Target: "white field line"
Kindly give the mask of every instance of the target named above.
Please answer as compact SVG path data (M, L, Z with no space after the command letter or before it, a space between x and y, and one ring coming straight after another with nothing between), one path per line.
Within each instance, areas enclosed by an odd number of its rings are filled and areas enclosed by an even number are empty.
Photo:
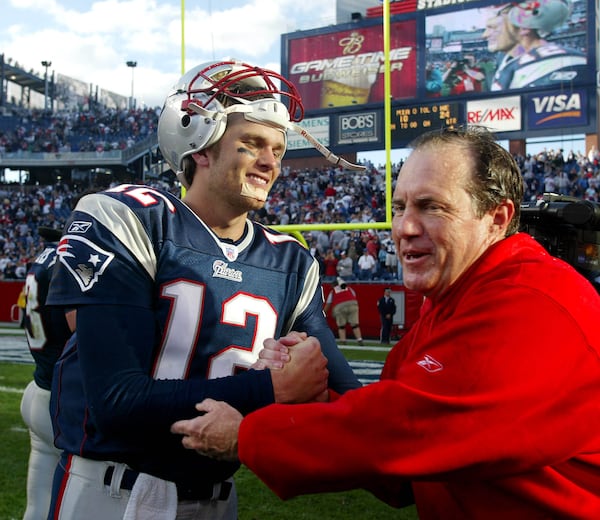
M0 386L0 392L5 393L9 393L22 394L24 393L24 389L15 388L15 387Z

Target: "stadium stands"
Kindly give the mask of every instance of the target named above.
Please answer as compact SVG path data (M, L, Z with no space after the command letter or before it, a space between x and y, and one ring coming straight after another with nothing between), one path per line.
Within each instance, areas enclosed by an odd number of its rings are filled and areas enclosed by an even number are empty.
M285 166L264 208L252 217L265 224L381 222L385 220L385 172L383 167L368 163L365 174L349 173L329 165L316 169L293 170ZM47 186L11 184L0 185L0 280L24 278L28 263L40 253L44 245L37 232L40 225L61 229L71 211L71 203L87 186L62 181ZM68 143L85 143L86 139L102 139L109 147L114 142L130 142L154 132L155 112L144 110L87 115L75 114L46 118L35 112L20 115L23 130L5 131L6 119L0 117L0 153L8 147L23 149L38 146L64 146ZM534 200L546 191L596 201L600 201L600 151L593 149L586 154L574 150L565 155L562 150L547 150L533 156L516 157L523 173L527 200ZM368 242L377 236L377 250L390 245L388 231L363 230L359 231L313 231L304 235L314 254L322 261L330 249L338 259L343 249L355 262ZM386 270L383 254L378 256L378 265L372 279L398 280L400 275ZM179 193L179 186L161 181L153 181L155 185ZM394 177L401 165L393 166ZM130 182L141 182L133 177Z

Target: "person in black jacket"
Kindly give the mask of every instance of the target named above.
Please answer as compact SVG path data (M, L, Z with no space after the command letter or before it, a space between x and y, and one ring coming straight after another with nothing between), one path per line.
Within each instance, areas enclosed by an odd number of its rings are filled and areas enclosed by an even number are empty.
M380 315L381 323L381 330L380 339L381 343L390 343L390 337L393 321L393 317L396 312L396 304L394 299L391 295L391 289L387 286L384 290L384 296L379 299L377 303L378 311Z

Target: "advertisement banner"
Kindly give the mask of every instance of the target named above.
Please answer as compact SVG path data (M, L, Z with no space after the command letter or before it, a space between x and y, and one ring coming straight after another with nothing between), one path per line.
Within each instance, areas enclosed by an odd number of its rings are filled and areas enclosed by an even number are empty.
M308 118L304 119L297 124L305 129L309 133L321 144L324 146L329 147L330 143L329 135L330 123L330 116L322 116L324 117ZM287 150L296 150L308 148L315 148L307 140L294 132L288 132Z
M127 97L105 89L100 89L98 98L98 102L104 106L110 108L115 108L119 110L126 109L128 108L129 98Z
M384 68L383 37L381 24L299 38L288 40L288 59L286 75L298 88L306 110L312 110L335 107L363 105L367 103L381 103L384 99ZM416 20L391 23L390 30L390 60L391 94L393 99L411 98L416 96Z
M534 130L549 128L561 128L567 126L588 125L588 108L586 90L576 90L566 93L557 91L540 95L533 95L528 98L527 103L527 129Z
M497 3L477 8L466 6L450 12L428 15L425 19L426 42L425 93L427 97L466 96L481 93L499 93L519 89L535 89L552 87L570 89L574 85L584 85L590 80L593 49L588 49L587 22L593 13L587 13L587 0L539 0L535 2L509 3Z
M505 97L478 101L467 102L467 123L486 127L491 131L496 132L517 131L522 129L522 118L521 111L520 96Z
M370 111L344 115L337 117L337 127L338 131L337 144L347 144L376 142L380 140L379 120L377 111Z

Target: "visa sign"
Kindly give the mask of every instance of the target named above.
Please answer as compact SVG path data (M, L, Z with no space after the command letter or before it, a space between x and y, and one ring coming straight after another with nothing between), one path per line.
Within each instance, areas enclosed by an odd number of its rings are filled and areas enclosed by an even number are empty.
M567 93L559 91L542 95L538 95L530 96L527 103L528 123L528 129L554 128L568 126L587 125L588 121L587 116L588 115L586 90L573 90Z
M483 126L494 132L499 132L521 130L521 108L519 96L507 97L477 101L472 101L467 103L467 123L475 125Z

